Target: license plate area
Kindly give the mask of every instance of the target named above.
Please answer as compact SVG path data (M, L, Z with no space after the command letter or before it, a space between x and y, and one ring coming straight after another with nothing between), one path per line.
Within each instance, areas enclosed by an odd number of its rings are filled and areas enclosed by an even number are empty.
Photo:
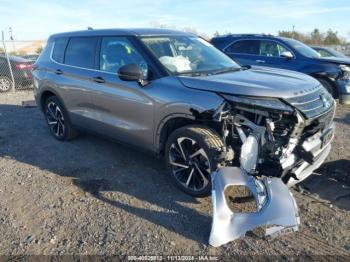
M332 140L334 133L334 129L332 128L328 130L323 134L322 135L320 139L321 139L321 148L323 148L327 145L328 145L331 140Z

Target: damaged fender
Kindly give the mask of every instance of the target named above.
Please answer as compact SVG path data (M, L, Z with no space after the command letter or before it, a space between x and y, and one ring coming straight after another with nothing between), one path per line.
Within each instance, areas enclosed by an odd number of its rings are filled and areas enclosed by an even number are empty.
M209 240L209 244L215 247L219 246L244 236L246 232L260 226L267 225L273 226L266 230L266 236L277 235L285 231L296 231L300 222L298 211L294 198L280 178L271 178L265 177L261 180L248 175L242 169L235 167L224 167L212 173L212 194L213 214L212 227ZM227 204L224 193L227 186L246 186L254 197L256 202L257 211L253 213L235 213L231 211Z

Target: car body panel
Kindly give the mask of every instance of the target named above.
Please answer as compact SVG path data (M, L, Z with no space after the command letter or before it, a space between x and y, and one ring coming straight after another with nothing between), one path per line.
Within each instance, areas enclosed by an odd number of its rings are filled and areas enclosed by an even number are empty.
M224 124L216 116L221 114L223 109L231 103L225 94L266 99L269 104L273 97L275 102L283 105L291 110L286 115L294 111L291 106L286 104L289 98L306 96L322 89L318 81L307 75L293 71L257 66L250 68L241 68L230 73L210 72L205 75L201 74L192 77L176 74L172 74L153 59L151 52L146 51L137 35L143 35L146 31L131 32L133 31L93 30L80 32L59 34L49 38L48 44L36 62L34 71L35 85L34 93L37 103L42 106L45 95L49 92L55 94L62 102L74 127L99 133L125 143L158 153L162 152L165 141L161 141L164 128L168 126L169 121L175 119L185 123L208 125L220 135L226 133L218 128ZM52 59L55 37L97 36L100 44L102 35L121 36L121 34L134 39L135 49L143 55L150 68L159 67L149 79L136 81L122 81L117 73L103 71L95 64L93 68L84 68L57 62ZM187 35L182 33L165 30L163 34L174 34ZM95 60L101 54L97 43L95 53ZM317 99L321 104L320 112L325 109L318 95ZM150 31L150 35L157 34L158 30ZM310 106L315 105L314 99ZM305 100L306 105L311 101ZM98 77L102 82L96 81ZM219 149L224 150L230 147ZM265 130L263 126L260 130Z
M214 75L199 77L179 77L180 80L186 87L230 94L254 96L258 95L264 97L277 97L282 98L291 96L291 90L295 93L303 92L305 94L312 92L314 88L319 86L318 81L313 78L301 73L285 70L281 70L264 67L253 67L250 69L229 73Z

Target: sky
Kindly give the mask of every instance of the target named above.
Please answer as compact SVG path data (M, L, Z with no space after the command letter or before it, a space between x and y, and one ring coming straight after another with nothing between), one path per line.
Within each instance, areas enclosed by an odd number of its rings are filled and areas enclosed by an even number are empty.
M20 0L0 0L0 30L5 31L5 38L9 39L9 27L12 28L14 39L22 40L47 39L50 34L67 31L84 30L89 26L95 29L104 28L117 28L150 27L161 25L182 30L186 28L194 28L201 33L212 36L217 29L221 34L228 33L265 33L276 34L281 30L292 30L294 25L296 31L309 32L316 28L325 31L332 29L338 31L339 35L350 40L350 0L344 0L256 0L237 1L233 0L176 0L160 0L156 1L126 0L121 1L103 0L62 0L58 1Z

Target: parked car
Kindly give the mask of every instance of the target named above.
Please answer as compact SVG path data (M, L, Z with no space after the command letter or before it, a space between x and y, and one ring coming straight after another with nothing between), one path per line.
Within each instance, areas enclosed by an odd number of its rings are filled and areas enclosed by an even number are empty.
M350 61L350 58L346 56L346 55L342 53L337 51L334 49L328 47L316 46L310 46L317 52L318 52L321 57L332 57L337 58L346 59Z
M30 54L26 55L23 55L22 57L28 60L35 61L36 61L39 56L38 54Z
M299 41L293 39L282 37L278 37L267 35L226 35L212 38L211 43L219 49L223 51L241 65L257 65L292 70L305 73L315 78L332 94L334 98L339 98L341 103L346 104L350 104L350 59L345 58L321 57L315 50Z
M33 62L23 58L15 56L9 56L9 59L14 79L15 83L15 88L19 89L28 87L33 85L33 78L31 72ZM0 55L0 92L6 92L12 88L12 80L10 68L8 64L7 57L3 55Z
M242 67L209 43L195 35L163 29L93 30L54 34L50 37L47 45L35 64L33 70L35 99L45 115L50 132L57 140L69 140L76 136L79 129L88 130L143 149L164 157L170 176L182 190L194 196L208 195L211 191L211 173L221 166L240 166L248 175L281 177L289 185L299 182L321 165L329 153L333 136L333 119L335 104L330 94L313 78L297 72L266 68Z

